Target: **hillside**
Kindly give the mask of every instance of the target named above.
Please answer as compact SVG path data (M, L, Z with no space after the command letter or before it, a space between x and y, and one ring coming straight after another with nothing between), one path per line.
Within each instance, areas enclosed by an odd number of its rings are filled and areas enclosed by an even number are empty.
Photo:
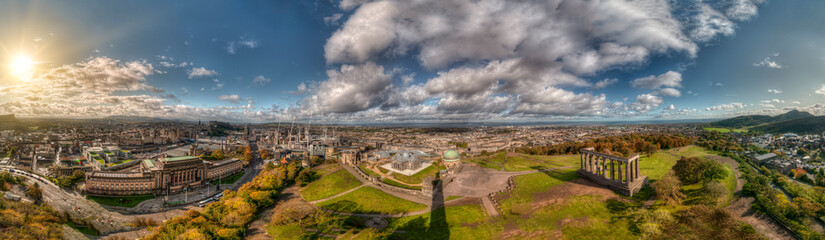
M813 117L810 117L779 122L764 125L755 127L750 130L753 130L768 133L786 133L790 132L800 134L822 134L825 130L825 116L817 116Z
M10 114L6 115L0 115L0 130L19 130L23 128L24 128L24 126L22 122L15 118L14 114Z
M716 122L712 123L713 127L714 126L729 128L739 128L751 126L756 126L760 125L765 124L777 123L785 121L809 118L815 116L807 112L804 112L796 110L791 110L789 112L772 117L767 115L753 115L741 116L723 120Z

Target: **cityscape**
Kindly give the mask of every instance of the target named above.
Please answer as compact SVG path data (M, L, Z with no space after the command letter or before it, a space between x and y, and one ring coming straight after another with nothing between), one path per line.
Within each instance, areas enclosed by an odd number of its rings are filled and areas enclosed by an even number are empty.
M825 79L825 13L825 2L802 0L775 1L755 0L687 1L637 0L570 1L431 0L191 1L12 1L0 2L0 208L0 239L488 239L825 239Z

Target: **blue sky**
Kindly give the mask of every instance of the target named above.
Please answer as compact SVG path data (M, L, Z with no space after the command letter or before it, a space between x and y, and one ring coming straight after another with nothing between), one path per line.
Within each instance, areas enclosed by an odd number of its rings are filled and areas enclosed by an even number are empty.
M318 1L88 1L84 2L4 1L0 5L0 34L4 72L0 77L0 112L33 117L102 117L116 115L260 122L296 119L337 122L429 122L606 120L716 118L747 114L775 114L797 108L819 115L825 114L825 105L818 105L825 97L825 28L825 2L808 0L766 1L759 0L693 1L481 1ZM29 57L37 64L25 74L9 74L19 56Z

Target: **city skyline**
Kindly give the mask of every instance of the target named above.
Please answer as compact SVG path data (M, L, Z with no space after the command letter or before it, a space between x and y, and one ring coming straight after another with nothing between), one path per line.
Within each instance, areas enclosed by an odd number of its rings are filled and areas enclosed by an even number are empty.
M607 121L638 121L723 118L748 114L778 114L794 109L825 115L825 80L821 77L825 71L825 31L818 27L825 19L818 11L825 3L799 0L785 1L735 0L711 3L660 1L556 1L540 2L480 1L343 1L216 2L84 2L80 3L8 1L0 4L0 43L4 70L0 77L0 114L15 114L22 117L93 118L112 116L136 116L195 121L199 119L241 122L307 121L337 123Z

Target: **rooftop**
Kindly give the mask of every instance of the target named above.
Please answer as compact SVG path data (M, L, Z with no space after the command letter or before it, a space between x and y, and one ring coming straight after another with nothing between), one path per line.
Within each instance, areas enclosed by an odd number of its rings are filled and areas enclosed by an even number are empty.
M183 156L179 157L165 158L165 161L168 162L180 161L187 160L197 159L197 157L195 156Z

